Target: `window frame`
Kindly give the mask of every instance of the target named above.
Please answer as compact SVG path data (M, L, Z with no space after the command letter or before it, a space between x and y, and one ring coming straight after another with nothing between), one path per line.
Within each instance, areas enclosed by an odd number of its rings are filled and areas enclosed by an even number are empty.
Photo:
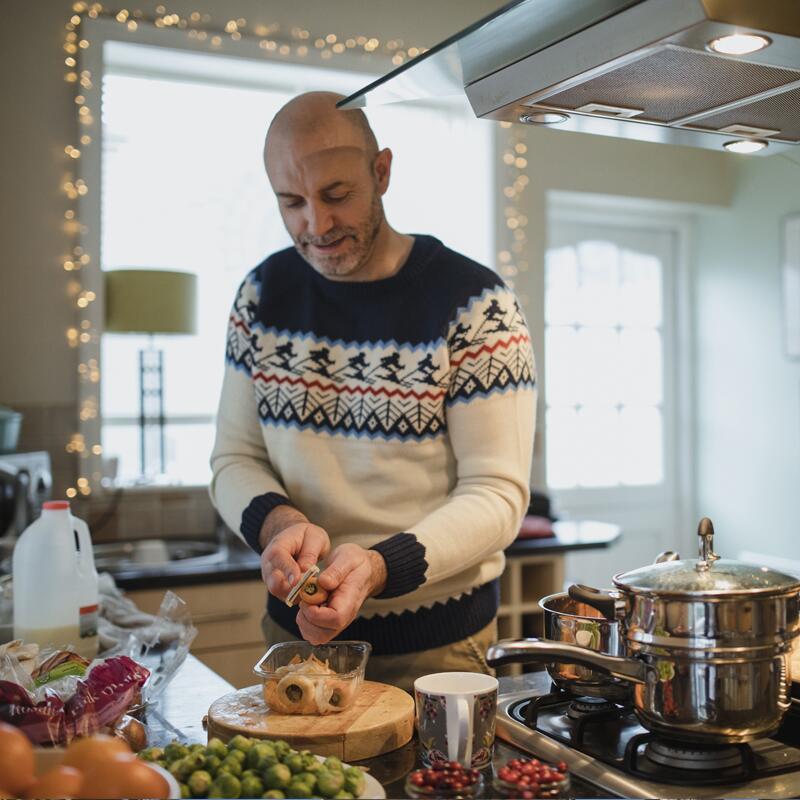
M694 439L691 337L691 296L689 278L689 257L692 226L691 217L676 205L640 199L631 199L566 192L552 192L548 194L547 217L548 236L552 223L588 225L624 230L654 230L672 235L672 269L667 268L663 276L664 321L663 325L664 357L664 448L665 464L664 483L658 486L588 487L549 490L556 509L568 510L571 516L586 518L601 511L605 513L636 512L651 508L657 503L670 502L674 507L679 528L679 538L683 540L694 519L694 470L693 443ZM542 421L546 420L546 367L545 363L541 391ZM546 480L546 421L542 430L544 471ZM541 301L542 332L546 329L543 293Z
M87 133L92 137L91 146L84 148L75 174L86 182L89 191L78 198L78 215L83 224L76 242L91 257L91 262L82 268L80 286L83 292L92 292L95 298L81 313L82 318L89 321L92 334L88 341L79 341L77 347L78 363L89 367L78 379L78 432L86 445L80 456L83 462L81 474L91 476L95 494L101 497L115 488L102 485L102 452L95 452L93 446L102 442L103 417L100 386L102 381L101 338L104 326L103 258L101 248L103 129L101 113L102 89L106 66L104 51L106 42L117 42L191 52L207 56L225 56L242 61L252 61L262 65L271 60L280 65L290 64L379 76L394 68L390 58L380 53L360 54L346 52L337 57L335 67L316 57L314 49L308 51L313 60L292 54L278 57L266 54L255 38L232 42L223 36L221 46L212 48L207 44L187 37L184 31L157 29L152 25L140 24L135 34L128 32L125 26L107 18L84 19L84 36L92 45L81 51L79 69L91 71L91 86L83 91L85 103L95 113L91 125L77 125L79 135ZM172 415L165 420L168 424L197 423L199 415ZM416 103L438 109L454 99L436 97ZM494 175L493 217L496 223L501 207L497 192L498 171ZM135 420L129 415L110 416L106 424L123 425ZM161 72L165 77L192 79L165 69L147 70L148 76ZM490 142L490 158L497 149L501 133L495 127ZM285 84L259 80L251 84L266 88L285 88ZM174 490L174 485L149 485L156 492ZM242 84L217 78L217 82L237 86ZM196 488L196 484L182 484L182 488ZM94 381L89 377L93 372L98 376ZM130 69L130 74L137 74L135 67ZM213 422L215 414L206 418Z

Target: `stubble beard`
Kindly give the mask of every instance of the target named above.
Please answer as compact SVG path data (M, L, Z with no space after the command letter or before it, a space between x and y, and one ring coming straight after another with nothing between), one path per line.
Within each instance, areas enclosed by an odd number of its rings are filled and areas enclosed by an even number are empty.
M302 236L295 240L295 246L299 254L315 271L326 277L342 279L351 276L357 276L372 254L377 237L384 220L384 215L380 195L375 191L368 216L360 226L345 228L335 228L323 237L308 237ZM344 253L326 255L313 252L311 245L327 245L343 237L350 237L350 245Z

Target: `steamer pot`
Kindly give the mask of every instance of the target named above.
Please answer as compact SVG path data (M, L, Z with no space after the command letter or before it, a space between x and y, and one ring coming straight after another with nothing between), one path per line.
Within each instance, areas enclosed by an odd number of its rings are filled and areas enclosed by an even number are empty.
M713 551L713 524L705 517L699 524L700 550L699 559L662 562L613 577L615 589L609 592L578 586L569 588L572 599L592 605L603 615L618 622L623 654L617 657L565 643L532 639L500 641L488 651L489 664L536 661L569 662L607 674L632 686L635 712L643 726L664 736L706 743L745 742L774 733L790 703L790 657L793 641L800 632L798 600L800 581L770 569L719 558Z

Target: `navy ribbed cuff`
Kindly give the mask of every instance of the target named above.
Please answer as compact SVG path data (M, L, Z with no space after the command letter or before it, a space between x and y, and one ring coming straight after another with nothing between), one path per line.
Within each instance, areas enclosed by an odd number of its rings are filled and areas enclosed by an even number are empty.
M380 553L386 562L387 574L386 584L381 594L376 595L376 599L386 599L400 596L412 592L424 583L428 564L425 558L425 548L413 533L401 532L369 548Z
M294 507L288 498L278 492L270 492L254 497L242 514L240 530L247 543L259 556L263 550L259 543L259 535L264 521L269 513L279 505L288 505Z

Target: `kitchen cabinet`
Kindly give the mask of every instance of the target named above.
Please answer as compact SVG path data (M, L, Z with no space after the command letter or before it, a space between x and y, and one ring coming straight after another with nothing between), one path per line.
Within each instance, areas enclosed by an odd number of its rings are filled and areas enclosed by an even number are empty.
M251 669L265 651L260 619L265 610L266 590L261 579L177 587L173 590L187 603L198 634L191 647L192 654L235 687L240 688L259 682ZM164 588L127 591L127 595L142 610L149 613L157 613L164 595Z
M564 561L561 555L551 554L549 555L515 555L507 558L506 568L500 579L500 606L498 612L498 635L499 639L541 636L543 633L543 612L538 603L543 596L564 590ZM509 665L498 670L499 675L519 675L522 671L521 665Z

